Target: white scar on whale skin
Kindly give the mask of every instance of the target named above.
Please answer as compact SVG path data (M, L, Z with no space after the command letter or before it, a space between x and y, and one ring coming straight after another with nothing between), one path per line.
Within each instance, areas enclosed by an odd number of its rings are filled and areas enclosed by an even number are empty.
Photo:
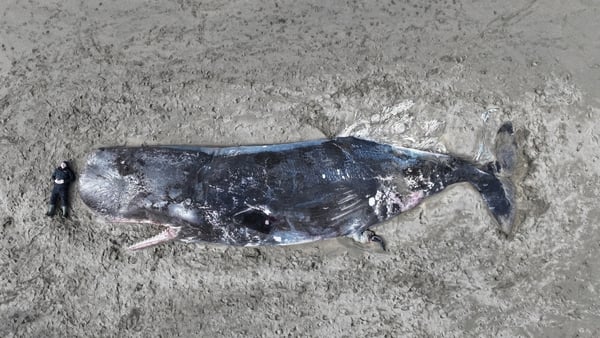
M383 190L378 190L374 197L369 198L369 203L373 208L377 216L382 219L388 218L390 215L385 213L393 210L395 204L399 208L398 213L401 213L411 209L418 205L425 197L425 193L421 190L413 192L406 196L402 196L396 192L394 188L387 187Z

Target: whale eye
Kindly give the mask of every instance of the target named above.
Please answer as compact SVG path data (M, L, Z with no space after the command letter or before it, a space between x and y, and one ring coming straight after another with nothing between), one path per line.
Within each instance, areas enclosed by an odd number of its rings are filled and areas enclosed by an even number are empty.
M238 213L233 217L234 222L237 224L259 232L267 234L271 232L275 219L264 212L260 210L254 209L248 209L248 210Z

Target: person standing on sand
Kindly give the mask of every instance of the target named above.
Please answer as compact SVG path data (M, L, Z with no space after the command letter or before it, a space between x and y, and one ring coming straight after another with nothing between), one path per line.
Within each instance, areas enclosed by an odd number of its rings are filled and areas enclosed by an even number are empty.
M56 202L60 196L61 204L62 216L66 218L68 217L67 209L68 205L68 189L70 184L75 178L73 171L69 167L67 161L63 161L55 170L52 176L52 180L54 181L54 186L52 192L48 209L47 216L51 217L55 215Z

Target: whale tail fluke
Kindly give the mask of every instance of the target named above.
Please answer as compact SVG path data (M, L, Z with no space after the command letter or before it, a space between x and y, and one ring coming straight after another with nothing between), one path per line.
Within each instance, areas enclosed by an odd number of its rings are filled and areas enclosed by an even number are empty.
M488 175L483 179L477 180L477 182L471 182L481 194L486 203L491 214L497 221L501 231L508 235L512 232L515 221L516 212L514 184L506 177L497 177L493 175Z
M505 122L499 129L496 138L494 149L496 157L496 161L491 162L481 168L478 168L476 174L470 175L468 180L481 194L486 203L491 214L497 221L502 232L508 235L512 232L514 226L516 213L515 195L515 188L511 178L516 166L517 160L517 148L513 128L511 122Z

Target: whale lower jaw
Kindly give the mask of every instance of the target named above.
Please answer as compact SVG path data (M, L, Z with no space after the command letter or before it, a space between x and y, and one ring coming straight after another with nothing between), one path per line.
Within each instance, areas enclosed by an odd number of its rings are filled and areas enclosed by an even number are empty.
M157 235L128 247L128 249L133 251L143 249L164 243L172 241L178 238L181 227L167 226L167 228Z

